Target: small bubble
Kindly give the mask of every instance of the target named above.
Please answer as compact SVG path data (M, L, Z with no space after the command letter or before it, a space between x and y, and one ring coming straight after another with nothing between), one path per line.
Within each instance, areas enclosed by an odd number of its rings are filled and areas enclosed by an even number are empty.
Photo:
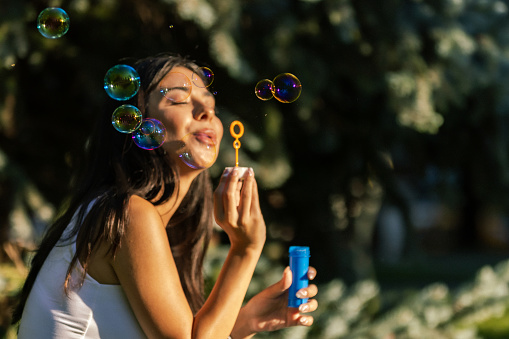
M147 136L155 132L157 127L155 122L149 119L146 119L142 126L140 126L140 131L143 135Z
M132 105L123 105L114 110L112 117L112 124L114 128L118 131L122 133L131 133L138 129L142 122L142 114L140 110L136 107Z
M180 148L177 152L180 159L188 166L195 169L201 169L208 168L215 162L217 155L217 149L214 140L208 135L201 133L190 133L181 140L182 144Z
M273 88L273 84L271 80L267 79L263 79L258 82L255 87L255 94L259 99L264 100L264 101L269 100L273 97L273 92L272 94Z
M37 19L37 27L39 32L45 37L50 39L54 39L59 38L66 34L69 28L70 24L70 20L68 14L62 9L54 7L49 7L40 12Z
M143 120L140 126L137 130L133 132L132 137L135 144L139 147L143 149L150 150L155 149L163 145L165 141L166 137L166 130L163 124L159 120L151 118L143 119Z
M209 87L212 83L214 79L214 73L209 68L205 67L200 67L194 72L193 73L192 77L192 81L195 86L203 88L204 87Z
M169 28L171 29L175 26L172 25L170 25Z
M107 72L104 78L104 88L107 94L113 99L121 101L130 99L138 92L140 85L140 77L133 67L121 64L112 67Z
M298 78L294 75L290 73L282 73L274 78L272 82L273 84L272 95L279 101L285 103L289 103L293 102L298 99L301 93L301 84Z

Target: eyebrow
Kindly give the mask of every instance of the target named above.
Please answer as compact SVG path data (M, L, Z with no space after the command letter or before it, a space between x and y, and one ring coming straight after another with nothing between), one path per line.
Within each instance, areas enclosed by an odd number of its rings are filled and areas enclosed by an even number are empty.
M181 86L177 86L175 87L160 87L160 90L163 91L177 90L181 90L187 92L191 91L189 87Z
M215 101L215 96L209 91L208 90L202 95L214 98Z

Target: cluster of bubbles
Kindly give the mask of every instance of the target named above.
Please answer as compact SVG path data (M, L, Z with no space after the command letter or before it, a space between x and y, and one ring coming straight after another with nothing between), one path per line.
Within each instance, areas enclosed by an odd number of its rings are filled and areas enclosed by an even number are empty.
M166 138L166 131L164 125L156 119L151 118L143 119L141 111L133 105L123 104L114 111L111 118L113 128L122 133L132 133L132 139L139 148L150 150L162 146ZM135 69L127 65L120 64L109 69L104 78L104 88L109 97L118 101L127 101L136 95L140 87L140 78ZM256 84L255 93L260 100L268 100L273 97L284 103L291 103L299 98L301 91L301 84L298 78L290 73L281 73L272 80L264 79ZM210 166L215 159L216 147L212 141L202 141L208 138L193 138L192 135L188 135L181 140L181 146L178 152L180 158L189 166L195 168L202 168ZM174 72L173 76L181 84L177 87L187 89L183 91L165 88L159 90L165 98L173 102L183 102L190 96L193 85L197 87L209 87L214 80L214 74L208 67L200 67L192 73L191 80L185 74ZM49 39L56 39L62 37L68 32L70 24L69 16L63 9L55 7L48 7L40 12L37 19L37 28L41 35Z
M258 98L265 101L269 100L273 97L283 103L291 103L298 99L301 93L301 84L298 78L294 75L290 73L283 73L276 76L273 80L265 79L259 81L255 87L255 93Z
M143 119L141 111L135 106L128 104L124 104L115 109L112 115L111 120L113 127L118 131L122 133L132 133L133 142L140 148L150 150L160 147L164 143L166 136L166 131L164 125L159 121L155 119ZM140 76L134 68L128 65L122 64L111 67L106 73L104 79L104 88L109 97L115 100L120 101L128 100L136 95L140 87Z
M54 39L59 38L66 34L69 28L70 24L70 20L68 15L63 9L55 7L50 7L41 11L37 19L37 26L38 30L45 38Z
M135 106L128 104L123 104L114 111L111 119L113 127L121 133L132 133L133 142L141 149L152 150L162 146L166 139L166 128L159 120L152 118L143 119L141 111ZM210 136L197 134L188 134L177 143L177 154L182 161L191 168L207 168L213 164L216 154L216 146ZM109 97L115 100L122 101L128 100L136 95L141 85L139 76L135 69L128 65L120 64L114 66L107 71L104 80L104 88ZM200 87L207 87L211 85L214 79L214 73L208 68L200 66L192 75L191 79L185 74L178 72L170 72L172 79L172 88L160 88L160 92L167 100L177 103L183 102L190 96L193 86Z

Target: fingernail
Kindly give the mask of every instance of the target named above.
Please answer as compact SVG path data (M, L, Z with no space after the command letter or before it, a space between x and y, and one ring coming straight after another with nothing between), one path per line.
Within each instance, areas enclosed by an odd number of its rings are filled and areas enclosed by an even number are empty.
M225 169L222 176L224 176L222 177L228 176L229 172L230 174L231 168L225 168Z
M235 177L238 173L238 169L236 166L233 170L233 174Z
M299 307L299 311L302 312L307 312L309 309L309 305L307 304L301 304Z
M249 176L254 176L254 172L253 168L249 168L248 173Z
M300 290L302 291L298 291L296 294L297 298L306 298L308 293L307 292L306 290Z
M308 319L304 317L301 317L299 320L299 321L302 325L306 325L308 323Z

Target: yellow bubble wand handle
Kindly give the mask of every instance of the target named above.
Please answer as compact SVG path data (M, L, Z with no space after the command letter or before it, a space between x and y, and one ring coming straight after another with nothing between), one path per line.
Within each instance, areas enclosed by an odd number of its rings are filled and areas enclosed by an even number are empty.
M235 167L238 167L239 163L238 158L238 150L239 150L241 146L241 141L240 143L239 138L243 136L244 132L244 128L243 124L239 121L235 121L234 120L230 126L230 133L235 140L234 139L233 146L235 149L235 156L236 162ZM235 131L235 127L237 126L239 127L239 131L237 134Z

